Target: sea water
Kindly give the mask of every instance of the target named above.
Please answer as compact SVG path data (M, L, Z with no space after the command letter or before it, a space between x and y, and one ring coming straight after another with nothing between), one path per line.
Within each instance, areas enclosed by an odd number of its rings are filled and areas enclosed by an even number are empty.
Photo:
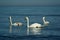
M21 40L19 39L24 40L38 40L36 39L41 40L59 40L60 38L60 7L56 6L52 7L53 6L47 7L48 6L43 7L39 6L0 6L0 39L3 40ZM38 23L42 25L44 25L42 17L43 19L44 15L46 17L46 21L49 21L49 25L44 27L40 29L41 28L30 28L29 31L29 35L27 35L27 23L25 19L26 16L29 17L30 23L30 25L34 23ZM9 16L13 17L12 18L12 22L14 23L15 22L19 22L23 23L23 25L19 27L19 26L14 27L16 26L12 26L12 32L10 33L9 31L10 27Z

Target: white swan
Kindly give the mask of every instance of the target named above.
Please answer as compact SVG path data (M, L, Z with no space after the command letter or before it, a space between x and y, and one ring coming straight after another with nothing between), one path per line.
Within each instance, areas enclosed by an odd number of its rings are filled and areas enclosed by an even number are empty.
M12 26L22 26L22 24L23 23L19 22L12 23L12 17L11 16L9 17L10 21L10 34L12 31Z
M47 22L45 17L43 17L43 24L44 22L43 26L48 26L49 22L48 20Z
M45 17L43 17L43 19L44 25L42 25L38 23L34 23L30 25L29 24L29 19L30 18L26 17L27 23L27 35L29 35L29 28L33 28L32 27L36 28L40 28L48 25L50 23L47 21L45 21Z

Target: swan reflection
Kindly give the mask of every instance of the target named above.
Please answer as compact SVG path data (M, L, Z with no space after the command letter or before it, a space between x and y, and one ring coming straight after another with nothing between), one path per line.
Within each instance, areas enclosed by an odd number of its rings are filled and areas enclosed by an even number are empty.
M35 34L38 33L36 34L41 34L37 32L40 32L42 27L48 26L49 22L50 21L46 21L44 16L42 19L43 19L43 25L39 23L34 23L30 25L30 22L29 17L25 17L27 24L27 35L29 35L30 28L32 28L32 32Z

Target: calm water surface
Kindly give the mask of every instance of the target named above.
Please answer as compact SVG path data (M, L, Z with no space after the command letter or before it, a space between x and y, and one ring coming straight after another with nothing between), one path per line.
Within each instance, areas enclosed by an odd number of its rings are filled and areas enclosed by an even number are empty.
M23 36L27 35L27 29L25 17L28 16L30 20L30 25L34 23L39 23L43 25L43 22L42 17L45 16L47 21L49 21L50 22L48 26L45 27L40 30L39 28L33 28L31 29L30 27L30 31L29 34L32 35L45 35L45 36L49 35L53 35L60 36L60 15L59 17L60 13L60 7L0 7L0 35L6 35L4 36L9 35L18 35L16 36L20 35L18 36ZM12 32L13 33L9 33L9 25L10 27L9 20L9 16L13 16L12 17L13 24L15 22L22 22L23 24L23 26L19 27L14 27L13 25ZM33 39L31 40L36 40L34 39ZM40 40L39 37L38 39ZM42 39L44 40L44 38ZM2 38L1 37L1 39L2 39ZM18 38L17 37L17 39L18 39ZM13 40L13 39L12 38L12 40ZM23 39L22 38L22 40L23 40ZM26 40L27 40L27 39L26 38ZM30 40L30 39L29 38L29 40ZM45 40L46 40L46 39L45 38Z

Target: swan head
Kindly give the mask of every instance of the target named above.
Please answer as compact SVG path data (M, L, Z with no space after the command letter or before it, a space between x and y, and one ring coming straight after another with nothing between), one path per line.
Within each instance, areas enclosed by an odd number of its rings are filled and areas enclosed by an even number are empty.
M25 17L25 20L29 20L29 18L27 17Z
M43 19L44 21L46 17L44 15Z
M25 17L25 19L28 19L28 17Z

